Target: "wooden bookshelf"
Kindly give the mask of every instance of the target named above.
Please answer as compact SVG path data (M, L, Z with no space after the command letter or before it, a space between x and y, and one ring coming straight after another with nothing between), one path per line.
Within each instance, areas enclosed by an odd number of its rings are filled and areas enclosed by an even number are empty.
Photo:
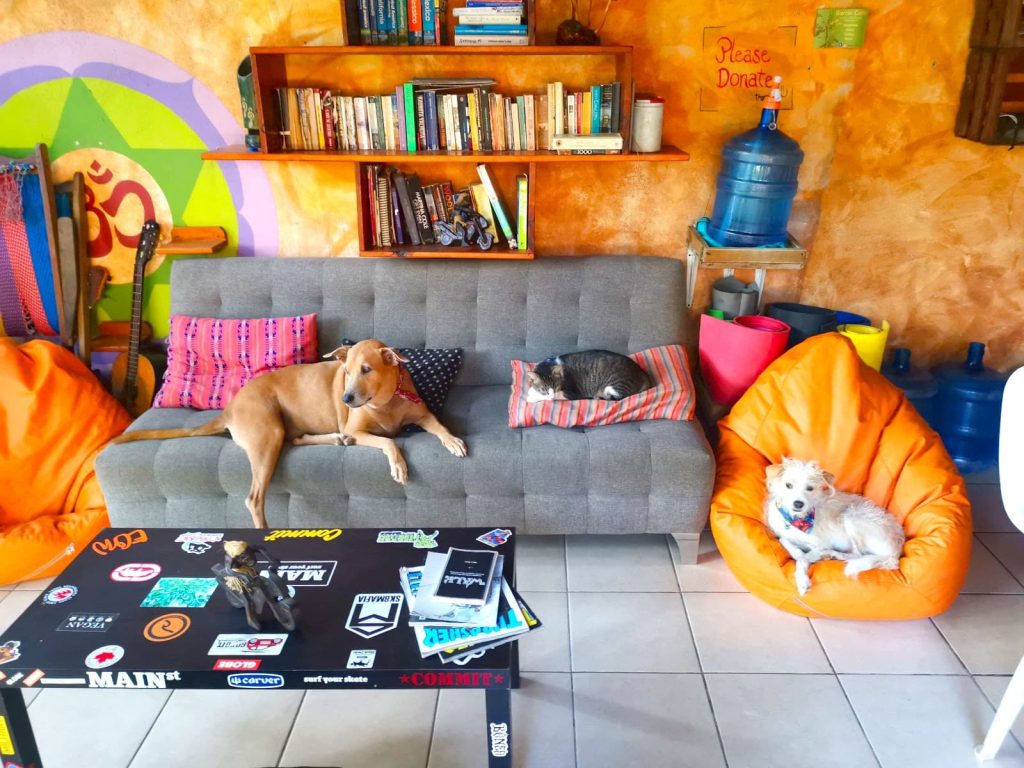
M534 152L518 151L484 152L430 151L412 153L401 151L354 152L350 151L302 151L256 152L248 151L242 144L204 152L201 157L205 160L259 162L367 163L393 163L397 162L415 164L476 163L563 163L680 162L689 160L689 153L673 146L664 146L660 152L654 153L625 152L620 154L598 155L560 155L554 151L540 150Z
M626 152L609 155L562 155L549 150L484 152L375 150L371 151L296 151L284 150L274 89L313 87L329 88L334 95L353 96L393 93L396 86L416 78L488 77L495 81L490 91L507 95L542 94L549 82L563 82L566 91L579 91L596 83L621 82L620 131L628 148L633 88L633 49L629 46L563 46L533 45L489 47L372 45L253 47L251 53L261 141L260 152L247 151L244 146L230 146L203 152L202 159L224 162L301 163L346 163L354 165L360 255L370 257L532 259L539 251L533 226L538 164L621 163L673 163L689 161L689 153L670 145L655 153ZM424 184L451 179L457 186L473 179L476 163L487 164L508 210L515 219L515 174L526 173L528 181L527 251L510 251L499 242L488 251L450 246L398 246L387 249L374 248L366 227L365 172L366 164L388 164L420 174ZM535 1L528 0L529 40L535 42ZM358 31L343 30L343 40L358 42Z

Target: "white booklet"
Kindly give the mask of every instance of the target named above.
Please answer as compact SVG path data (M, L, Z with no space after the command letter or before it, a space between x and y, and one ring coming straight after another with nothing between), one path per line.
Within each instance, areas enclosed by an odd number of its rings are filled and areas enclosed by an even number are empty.
M430 585L425 582L427 565L400 569L400 579L410 610L409 625L442 626L457 624L471 626L492 626L497 622L501 584L501 578L493 579L487 601L482 605L465 605L432 599ZM438 558L443 563L447 556L439 553L427 553L427 563L433 558ZM495 569L495 573L500 573L503 565L503 556L499 555Z

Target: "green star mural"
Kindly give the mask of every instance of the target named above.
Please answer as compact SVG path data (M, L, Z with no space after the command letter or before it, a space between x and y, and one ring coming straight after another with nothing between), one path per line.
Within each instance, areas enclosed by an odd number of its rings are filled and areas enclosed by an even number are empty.
M101 79L72 77L50 81L22 90L0 106L0 154L19 156L29 154L36 143L48 144L51 162L68 153L85 148L98 148L122 155L144 167L164 194L175 226L221 225L228 234L229 245L223 255L233 255L237 238L237 216L227 184L217 165L200 160L206 146L190 127L162 103L129 88ZM145 280L144 317L151 324L157 337L165 336L168 330L170 265L174 258L169 258ZM96 308L97 320L126 320L130 317L131 284L109 285Z

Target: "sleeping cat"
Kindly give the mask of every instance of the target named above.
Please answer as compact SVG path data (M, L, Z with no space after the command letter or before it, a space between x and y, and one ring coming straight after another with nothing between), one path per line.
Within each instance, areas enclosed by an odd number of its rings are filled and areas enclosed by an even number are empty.
M544 360L527 373L528 382L527 401L596 399L619 400L649 388L652 383L646 372L632 359L624 355L605 350L590 350L562 355Z

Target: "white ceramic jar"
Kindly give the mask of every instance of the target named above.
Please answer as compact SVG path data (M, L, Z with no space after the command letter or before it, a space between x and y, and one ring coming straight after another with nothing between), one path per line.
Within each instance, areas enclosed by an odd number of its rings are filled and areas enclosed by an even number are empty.
M631 143L633 151L645 153L657 152L661 150L664 104L664 100L659 97L638 97L633 104L632 133Z

